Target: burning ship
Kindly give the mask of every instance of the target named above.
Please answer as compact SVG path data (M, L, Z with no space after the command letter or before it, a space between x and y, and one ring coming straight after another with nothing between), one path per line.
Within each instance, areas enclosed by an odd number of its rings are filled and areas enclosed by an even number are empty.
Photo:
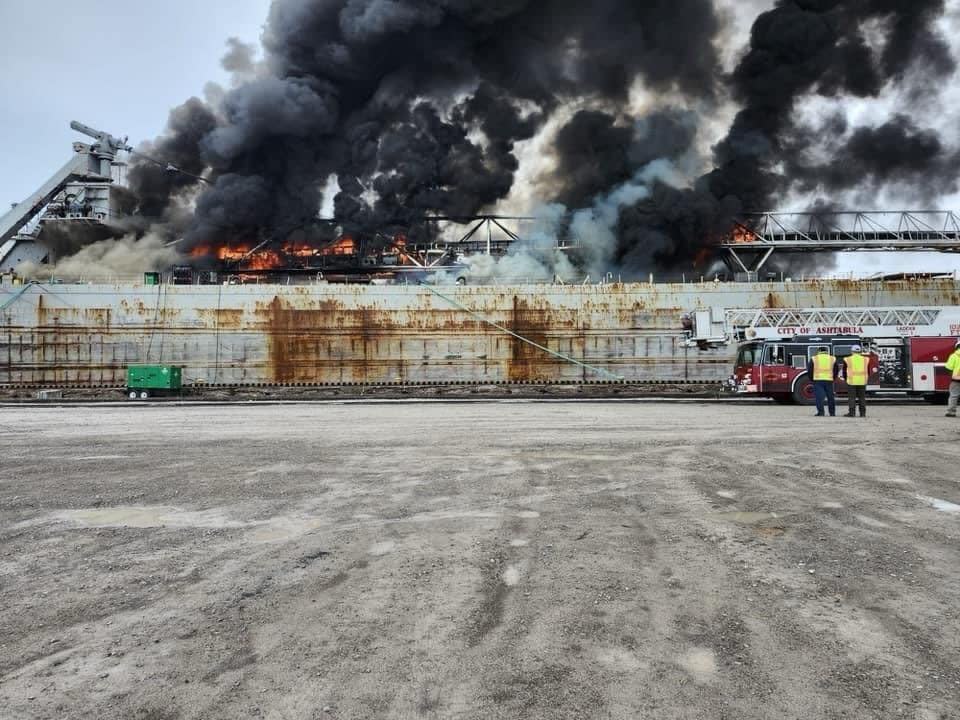
M728 376L738 332L729 319L752 310L940 307L956 304L960 286L953 275L845 280L810 279L827 253L846 251L960 251L958 220L952 212L840 213L838 198L905 198L925 206L957 191L957 151L923 106L957 69L944 28L944 3L801 3L784 0L756 17L750 32L725 32L727 12L709 0L689 0L684 7L610 0L574 8L568 3L309 3L273 0L261 50L233 40L223 65L232 76L229 87L173 109L166 134L143 147L75 122L93 142L74 144L74 157L34 194L0 219L0 385L120 386L129 364L178 364L196 385L711 382ZM882 99L910 97L912 113L870 118L843 110L843 98ZM746 212L795 197L811 199L809 212L792 216ZM543 202L532 229L491 209L531 207L530 187ZM810 99L833 104L831 113L801 111ZM748 46L721 49L748 36Z
M134 363L182 365L186 383L205 386L284 385L432 385L436 384L717 382L729 376L734 351L723 330L726 309L776 307L917 306L959 304L960 284L951 278L877 281L814 281L755 283L620 283L584 285L453 286L253 283L232 285L54 284L2 285L0 294L0 383L8 386L123 387L126 368ZM690 315L706 315L707 325L684 326Z
M960 284L953 276L859 280L759 278L772 251L821 251L837 247L956 250L960 245L960 228L953 213L857 214L853 229L842 229L812 215L802 228L772 213L743 221L714 250L725 255L729 277L684 278L677 282L621 282L609 276L572 282L466 284L463 258L478 254L504 258L522 238L506 228L506 218L479 216L453 242L418 244L400 233L380 242L372 253L348 234L321 244L290 239L284 243L197 245L186 256L197 261L121 281L25 281L8 270L26 258L45 258L55 251L36 235L22 231L39 211L39 227L112 233L111 169L125 141L75 123L98 142L75 147L76 157L33 197L2 217L0 308L0 386L122 387L130 364L182 365L186 383L202 387L373 385L417 386L491 384L702 383L722 381L729 373L734 350L727 314L736 309L821 307L924 307L960 304ZM552 247L554 253L577 253L577 244Z

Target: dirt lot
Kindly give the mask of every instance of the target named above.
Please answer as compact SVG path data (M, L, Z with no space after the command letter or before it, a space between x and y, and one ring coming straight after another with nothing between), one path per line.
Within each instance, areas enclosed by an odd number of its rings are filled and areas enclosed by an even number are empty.
M454 399L465 400L490 399L614 399L633 398L682 399L686 398L713 399L730 396L719 383L664 383L615 383L571 384L547 383L478 385L474 384L450 385L387 385L293 386L184 387L178 396L167 397L168 400L230 402L253 401L280 401ZM65 387L56 390L57 400L82 402L117 401L126 399L126 391L123 387L107 388L81 388ZM43 389L36 387L0 387L0 403L35 403Z
M814 418L808 409L753 405L627 401L23 407L0 407L0 716L7 718L757 718L960 718L960 422L929 406L877 406L868 419Z

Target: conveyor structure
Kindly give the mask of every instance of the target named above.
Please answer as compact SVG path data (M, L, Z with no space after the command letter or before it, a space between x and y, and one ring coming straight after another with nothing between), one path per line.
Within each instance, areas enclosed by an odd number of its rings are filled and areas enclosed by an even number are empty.
M25 228L42 213L52 219L75 222L105 224L111 219L110 189L114 181L112 169L119 152L133 150L127 144L126 138L119 138L74 121L70 128L94 139L92 144L73 142L74 155L42 185L26 199L16 204L0 218L0 271L12 269L13 261L19 262L24 254L31 260L42 260L47 251L35 243L33 234L24 232Z
M753 274L758 273L774 252L804 253L812 252L887 251L927 251L960 252L960 214L950 211L844 211L840 212L762 213L745 215L722 245L725 262L732 271Z

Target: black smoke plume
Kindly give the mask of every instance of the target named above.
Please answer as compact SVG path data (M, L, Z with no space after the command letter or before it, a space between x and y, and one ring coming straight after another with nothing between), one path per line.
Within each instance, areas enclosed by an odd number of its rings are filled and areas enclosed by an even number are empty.
M809 96L866 98L879 96L886 88L897 87L916 100L957 69L948 46L934 25L945 9L943 0L900 1L890 0L780 0L774 8L760 15L752 27L749 46L728 80L732 96L741 106L726 136L713 149L713 169L683 191L659 185L649 197L620 213L616 262L625 267L684 267L700 248L722 235L742 212L775 210L777 199L792 191L847 191L870 183L876 187L907 180L918 183L916 195L932 197L932 185L945 178L956 156L931 130L920 131L907 119L899 116L880 128L852 128L827 124L812 129L797 122L799 101ZM833 159L823 166L811 165L805 157L811 147L825 140ZM872 24L885 37L879 46L871 45L866 36ZM940 185L945 195L955 189L955 180Z
M960 150L947 148L936 132L918 127L909 117L897 114L881 125L848 130L841 118L830 123L829 160L819 163L806 161L802 149L792 154L795 159L788 172L797 187L805 193L835 192L854 187L863 196L865 202L881 188L895 187L898 195L925 206L941 196L955 193L959 188Z
M179 193L194 186L197 176L204 172L207 166L199 146L206 136L217 128L217 120L214 112L195 96L170 112L168 128L164 136L141 147L140 151L148 157L163 158L155 162L134 157L136 161L130 169L128 180L136 199L136 213L148 219L165 219L172 199ZM167 164L182 169L185 173L174 172L168 169Z
M234 85L213 108L194 98L172 113L168 132L150 148L153 154L211 182L210 186L140 163L130 175L143 214L162 218L177 197L198 192L195 214L184 231L189 245L237 239L277 240L308 231L316 219L331 177L339 188L332 202L336 221L345 232L373 234L409 227L426 214L465 216L495 207L512 193L521 161L520 145L546 130L552 118L566 117L547 146L553 161L542 202L561 202L572 212L610 202L618 189L644 178L647 187L617 209L610 262L628 270L687 267L745 211L769 209L790 192L842 192L863 184L914 183L933 192L927 173L945 177L958 157L947 141L903 115L869 127L803 126L796 108L805 98L873 98L892 90L920 105L955 71L955 61L938 27L946 0L782 0L756 18L746 48L731 74L722 72L717 46L727 34L713 0L676 0L672 2L525 0L274 0L263 36L264 60L255 63L249 48L232 40L224 66L238 74ZM709 114L731 100L740 108L726 134L713 148L709 166L684 187L644 171L656 160L690 158L704 142L695 113L673 109L684 105ZM633 89L667 100L646 111L631 111ZM811 147L827 145L830 161L812 160Z

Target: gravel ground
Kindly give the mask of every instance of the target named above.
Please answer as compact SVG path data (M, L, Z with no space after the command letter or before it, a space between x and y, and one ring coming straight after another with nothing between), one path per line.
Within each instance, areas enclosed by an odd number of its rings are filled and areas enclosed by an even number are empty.
M690 398L756 402L761 400L755 397L737 396L723 390L720 383L663 383L641 384L565 384L423 385L398 386L394 385L365 385L318 387L279 386L273 387L240 386L236 387L187 387L180 392L164 399L168 401L211 401L215 402L264 401L378 400L431 399L492 400L507 399L553 399ZM59 396L48 402L114 402L126 399L124 388L52 388ZM0 387L0 403L37 403L41 388L13 387Z
M960 718L960 483L958 477L960 423L927 406L874 406L868 419L813 418L809 409L754 405L624 401L250 405L125 405L0 408L0 716L7 718L657 718Z

